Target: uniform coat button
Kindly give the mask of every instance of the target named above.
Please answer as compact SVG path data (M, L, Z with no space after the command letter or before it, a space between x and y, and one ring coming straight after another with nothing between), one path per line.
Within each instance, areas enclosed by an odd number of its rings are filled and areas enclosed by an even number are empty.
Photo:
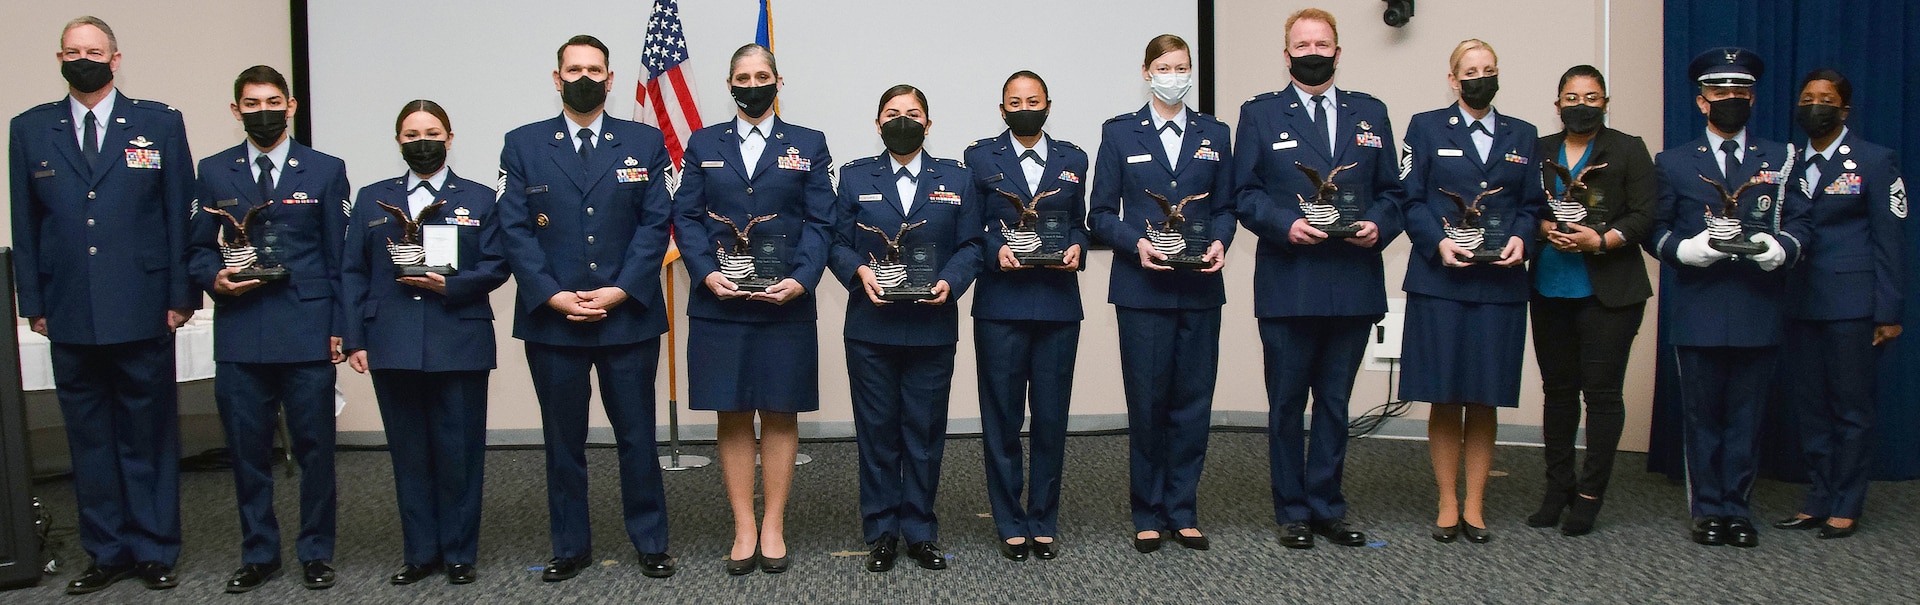
M1177 181L1170 181L1170 187L1172 188L1176 188L1179 186L1178 185Z
M87 225L91 227L91 226L95 226L96 222L94 218L88 218L87 221Z
M588 216L594 216L594 207L588 207L584 210Z
M749 195L753 194L753 187L749 187L744 191Z
M87 199L91 200L96 199L96 191L89 191L87 194Z
M90 246L88 249L89 255L97 255L97 247Z
M1479 184L1480 187L1484 189L1488 187L1488 183L1485 181L1481 181Z
M587 243L591 245L597 241L593 235L588 235L586 239Z
M597 262L590 262L588 266L590 271L597 271Z
M418 295L416 295L412 297L413 300L418 301L422 300L422 296Z

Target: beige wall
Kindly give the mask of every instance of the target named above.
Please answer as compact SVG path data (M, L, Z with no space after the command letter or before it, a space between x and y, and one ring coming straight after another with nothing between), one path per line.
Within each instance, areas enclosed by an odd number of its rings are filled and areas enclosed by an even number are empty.
M1656 0L1580 0L1546 3L1535 0L1455 0L1419 3L1419 14L1407 28L1391 29L1380 23L1381 2L1369 0L1322 3L1342 21L1343 53L1338 85L1375 94L1391 107L1396 130L1403 130L1408 115L1450 103L1444 58L1459 39L1481 37L1501 52L1503 89L1497 106L1550 132L1558 128L1549 104L1557 77L1567 66L1589 62L1607 71L1613 93L1612 126L1647 137L1650 148L1660 148L1660 2ZM284 4L229 1L232 7L199 2L188 16L166 3L70 2L56 9L34 9L0 23L0 56L18 57L9 73L19 85L0 91L0 111L10 115L59 96L63 88L51 56L61 22L90 10L115 25L125 54L120 83L131 96L169 101L185 113L196 154L203 157L240 140L240 131L225 113L232 74L253 63L288 65L285 44L240 45L233 36L187 35L180 32L254 31L254 23L286 23ZM1279 38L1286 14L1311 4L1297 1L1221 0L1216 6L1219 117L1233 125L1241 100L1286 85ZM1257 332L1251 309L1253 242L1244 237L1230 254L1216 418L1226 423L1259 424L1265 409ZM1087 318L1083 326L1074 402L1076 428L1120 427L1125 409L1118 374L1116 324L1112 307L1105 303L1110 254L1094 253L1082 281ZM489 423L495 443L537 441L540 421L520 344L509 337L513 284L494 293L501 368L493 374ZM829 280L820 285L821 411L803 417L803 434L846 434L852 421L840 331L847 290ZM1627 449L1644 449L1652 388L1651 317L1629 369ZM338 422L345 441L378 442L381 426L368 379L342 369L341 387L350 403ZM970 329L963 324L951 409L953 431L974 431L978 415ZM1538 380L1529 354L1521 409L1503 412L1503 424L1529 426L1539 424ZM1353 398L1356 413L1385 400L1385 373L1362 372ZM1389 293L1397 297L1406 255L1404 240L1388 250ZM691 437L711 436L710 413L688 412L680 416ZM659 418L665 421L668 378L662 360ZM684 301L688 282L677 264L674 273L678 296ZM681 363L678 392L685 393L685 367ZM594 426L605 427L605 418L596 411ZM46 57L45 65L35 67L31 57ZM356 186L373 175L354 174ZM1522 430L1502 435L1525 440Z
M1333 13L1340 26L1342 52L1335 86L1369 93L1387 103L1397 136L1403 136L1409 116L1454 102L1446 80L1448 55L1459 41L1476 37L1489 43L1500 57L1501 91L1495 102L1497 110L1533 123L1544 135L1561 129L1552 105L1559 75L1574 64L1590 64L1602 69L1609 81L1611 127L1645 137L1651 150L1661 149L1661 3L1657 0L1455 0L1417 3L1417 14L1405 28L1388 28L1381 22L1382 2L1355 0L1336 2L1225 0L1217 3L1219 118L1236 125L1240 103L1256 94L1285 87L1288 80L1282 52L1285 19L1294 11L1316 5ZM1625 390L1628 416L1622 448L1645 451L1653 387L1653 315L1651 305L1630 362ZM1223 372L1256 372L1259 367L1257 338L1250 308L1251 283L1244 271L1230 281L1223 353ZM1529 341L1519 409L1502 411L1501 424L1538 427L1541 416L1540 384ZM1352 398L1356 414L1386 399L1385 372L1362 371ZM1404 237L1386 250L1388 295L1398 298L1409 249ZM1236 406L1249 397L1228 397L1220 404ZM1252 247L1241 243L1236 250L1249 261ZM1409 417L1423 418L1424 406L1416 406ZM1525 438L1508 431L1501 437Z

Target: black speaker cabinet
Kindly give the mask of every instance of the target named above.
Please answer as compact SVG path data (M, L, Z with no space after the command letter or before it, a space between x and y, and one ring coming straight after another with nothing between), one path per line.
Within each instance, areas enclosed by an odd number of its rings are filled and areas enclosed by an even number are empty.
M17 330L0 330L0 496L0 577L0 589L37 585L41 576L41 546L34 526L28 449L19 354L18 334ZM16 316L16 307L13 293L14 273L11 248L0 247L0 274L8 290L0 309L8 320Z

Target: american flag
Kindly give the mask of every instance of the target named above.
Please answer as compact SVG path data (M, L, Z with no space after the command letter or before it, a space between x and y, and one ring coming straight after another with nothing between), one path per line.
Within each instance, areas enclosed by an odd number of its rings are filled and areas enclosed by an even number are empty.
M648 78L637 86L635 120L658 127L662 131L676 174L669 176L669 184L677 180L677 171L681 167L685 139L703 126L697 106L697 98L690 79L686 75L689 55L680 17L680 10L675 0L655 0L649 20L642 55Z

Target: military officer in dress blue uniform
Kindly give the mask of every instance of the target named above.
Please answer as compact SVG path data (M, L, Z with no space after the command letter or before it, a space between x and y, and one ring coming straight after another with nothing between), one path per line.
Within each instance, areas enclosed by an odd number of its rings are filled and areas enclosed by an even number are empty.
M985 222L982 270L972 307L988 496L1003 556L1018 562L1033 557L1050 560L1058 556L1055 541L1068 413L1082 312L1077 274L1089 242L1085 229L1084 188L1089 159L1078 146L1049 136L1042 129L1052 106L1044 80L1032 71L1019 71L1003 83L1001 113L1009 129L998 136L975 141L965 153ZM1007 243L1006 229L1017 229L1024 215L1035 233L1043 232L1044 222L1053 221L1064 250L1060 265L1026 267ZM1031 475L1024 478L1020 436L1031 394ZM1026 504L1021 503L1023 480L1028 487Z
M1495 110L1492 103L1499 86L1497 56L1486 42L1471 38L1458 44L1450 56L1448 81L1460 100L1445 108L1414 115L1409 122L1401 162L1406 235L1413 244L1403 288L1408 293L1400 386L1401 398L1432 404L1428 425L1431 458L1436 480L1438 507L1431 535L1440 542L1453 542L1463 532L1473 544L1491 540L1484 516L1485 489L1492 462L1498 407L1517 407L1526 333L1526 304L1531 290L1522 264L1545 203L1534 125ZM1465 501L1457 491L1464 457ZM1477 230L1467 217L1478 214Z
M675 234L691 275L701 279L688 296L690 408L717 412L719 460L735 525L735 538L725 567L731 575L784 572L791 563L784 540L784 517L798 446L797 413L818 410L817 297L812 295L824 271L832 243L833 206L832 161L823 133L784 122L772 108L783 82L771 51L755 43L738 48L730 61L729 88L736 104L735 119L702 129L691 137L683 161L683 176L675 198ZM764 519L755 522L755 454L762 463ZM756 279L760 287L750 291L727 276ZM755 266L755 257L771 258L766 267ZM742 236L752 252L741 252ZM756 440L755 416L761 429Z
M860 457L860 505L864 538L872 546L864 566L870 572L886 572L894 566L900 540L908 543L907 553L922 569L946 569L946 555L936 543L938 527L934 509L946 431L949 398L958 331L958 312L954 304L976 277L980 263L982 213L967 171L960 162L932 157L921 148L932 121L924 92L905 84L893 86L881 95L876 123L887 153L850 162L841 168L830 267L850 291L844 336ZM887 301L870 261L890 257L890 251L925 250L930 246L935 277L929 298L909 301Z
M404 549L402 568L388 579L395 585L415 583L444 569L453 585L474 582L482 496L488 377L496 362L492 307L488 295L509 277L494 210L495 192L482 184L456 176L445 161L454 136L446 110L432 100L414 100L404 105L396 124L396 141L410 172L401 177L375 182L360 190L346 236L340 295L347 309L342 345L352 370L371 373L393 463ZM453 273L400 277L396 260L409 261L406 232L439 242L451 233ZM437 257L423 261L433 267L447 262Z
M1852 93L1851 83L1837 71L1820 68L1804 78L1795 117L1810 141L1796 162L1796 174L1788 176L1787 204L1811 207L1813 227L1805 262L1788 273L1786 352L1798 374L1789 388L1812 484L1797 515L1774 524L1781 529L1820 528L1819 538L1849 537L1857 530L1870 476L1871 427L1876 404L1875 387L1880 346L1900 335L1903 303L1906 191L1895 152L1862 139L1845 126Z
M1103 125L1088 213L1091 232L1115 249L1108 301L1116 306L1130 434L1130 503L1135 548L1144 554L1158 549L1169 530L1178 530L1173 538L1190 549L1206 549L1210 543L1197 527L1196 494L1204 460L1218 361L1220 307L1226 302L1221 272L1235 231L1231 142L1228 127L1216 118L1190 110L1181 102L1193 84L1188 44L1177 36L1165 33L1148 42L1141 72L1154 97L1143 109L1112 118ZM1172 209L1205 227L1204 268L1175 270L1164 264L1168 256L1153 246L1149 235L1170 221L1165 209Z
M660 578L673 575L676 563L667 552L668 530L661 472L655 458L654 383L659 353L659 336L668 328L659 272L668 243L671 202L662 180L670 165L662 134L655 128L604 115L606 95L613 85L606 46L593 36L577 35L561 46L553 81L563 100L563 115L517 128L505 137L501 165L503 182L497 208L507 257L518 288L513 335L523 341L543 419L553 554L542 575L545 581L563 581L574 577L592 561L585 450L590 392L589 371L597 369L602 398L617 442L626 533L639 554L643 575Z
M57 394L71 452L80 544L93 561L66 589L72 594L92 593L137 573L148 588L163 589L177 585L173 569L180 547L178 476L179 444L172 330L185 323L202 302L189 288L183 261L193 186L192 159L180 113L162 103L126 98L113 84L121 56L109 25L86 15L66 23L56 55L69 88L66 98L29 109L11 120L9 141L11 218L19 311L34 331L49 338Z
M1798 260L1811 234L1811 206L1785 198L1791 148L1755 137L1745 129L1753 106L1753 85L1764 69L1761 59L1749 49L1716 47L1698 55L1689 65L1688 78L1697 83L1696 105L1709 122L1704 136L1664 151L1656 158L1660 187L1655 226L1647 250L1676 271L1673 286L1661 293L1670 298L1670 339L1677 349L1685 424L1684 443L1692 522L1690 537L1700 545L1757 546L1757 530L1751 521L1750 498L1755 472L1758 425L1776 366L1776 350L1783 336L1786 273L1781 268ZM1747 239L1765 244L1765 252L1737 257L1712 246L1705 216L1725 210L1721 191L1733 192L1750 183L1760 192L1742 196L1737 212L1753 233Z
M1306 9L1290 15L1286 27L1286 49L1292 83L1284 90L1259 95L1242 105L1236 143L1237 208L1242 225L1261 237L1255 267L1256 312L1262 338L1269 407L1268 438L1276 522L1282 527L1281 544L1291 548L1312 548L1316 534L1345 547L1365 545L1365 534L1344 527L1346 505L1341 487L1347 432L1349 396L1373 325L1385 315L1386 300L1381 250L1399 234L1401 194L1393 136L1385 105L1368 94L1335 88L1332 81L1340 50L1334 17L1321 9ZM1365 200L1358 233L1335 239L1308 222L1301 204L1315 201L1324 184L1339 188L1333 195ZM1310 390L1313 394L1313 437L1310 447L1301 426Z
M228 592L249 592L279 573L281 565L280 531L274 512L273 441L282 413L300 469L301 520L296 547L305 586L314 590L331 587L336 518L334 388L345 307L336 301L350 192L343 162L291 140L286 124L299 108L280 72L265 65L248 68L236 78L232 114L243 126L248 140L200 162L188 266L194 284L212 294L215 304L216 398L233 466L242 530L242 564L225 585ZM227 267L220 248L243 233L254 247L259 264L285 267L288 276L283 280L235 279L242 267Z

